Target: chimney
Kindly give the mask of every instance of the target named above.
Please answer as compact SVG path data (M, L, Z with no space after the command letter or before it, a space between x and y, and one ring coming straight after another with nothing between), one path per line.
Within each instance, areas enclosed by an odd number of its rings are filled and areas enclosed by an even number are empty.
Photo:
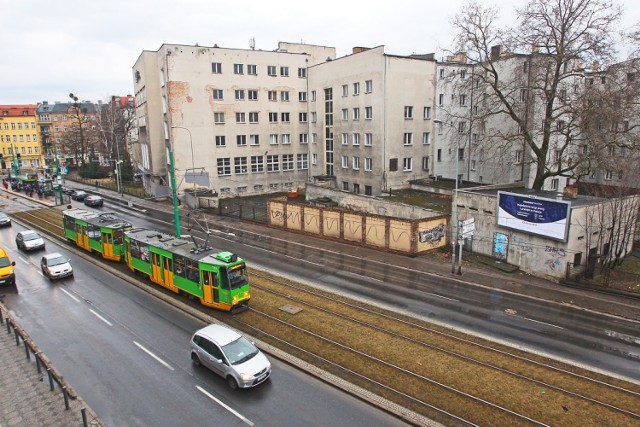
M466 52L457 52L456 54L447 56L446 58L447 62L452 62L465 64L467 61L467 57Z
M491 60L496 60L501 56L502 52L502 45L496 45L491 47Z
M363 52L369 50L370 48L365 47L361 47L357 46L352 48L352 54L355 54Z

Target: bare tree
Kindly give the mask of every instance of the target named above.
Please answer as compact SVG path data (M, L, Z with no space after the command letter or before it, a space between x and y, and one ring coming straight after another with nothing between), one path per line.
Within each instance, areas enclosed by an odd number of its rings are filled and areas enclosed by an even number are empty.
M612 28L622 12L619 6L606 0L531 0L524 8L517 11L519 25L501 30L496 24L497 10L483 7L475 2L469 3L453 22L458 31L457 42L459 51L466 52L468 58L475 66L470 84L476 88L476 104L481 107L476 123L484 137L484 147L493 151L491 158L495 163L505 165L512 164L499 156L509 156L520 147L524 148L522 162L527 164L533 177L531 187L536 190L542 190L546 179L554 177L576 178L576 170L583 171L582 162L588 161L590 157L575 155L587 141L582 126L582 102L575 102L582 96L585 71L583 64L590 63L592 72L613 61L614 49Z

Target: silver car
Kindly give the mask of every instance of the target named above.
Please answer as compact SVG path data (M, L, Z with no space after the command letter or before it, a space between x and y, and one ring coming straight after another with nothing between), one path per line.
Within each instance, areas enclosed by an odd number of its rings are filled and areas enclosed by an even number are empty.
M264 354L251 342L233 330L218 324L212 324L195 332L191 339L191 358L195 365L203 365L222 377L226 379L228 385L232 388L247 388L255 386L267 380L271 373L271 364Z
M73 275L73 269L69 260L59 253L52 253L46 255L41 258L40 266L43 273L46 276L51 280L71 276Z
M45 242L43 238L35 231L31 230L25 230L17 233L15 241L18 248L25 251L30 251L34 250L45 249Z

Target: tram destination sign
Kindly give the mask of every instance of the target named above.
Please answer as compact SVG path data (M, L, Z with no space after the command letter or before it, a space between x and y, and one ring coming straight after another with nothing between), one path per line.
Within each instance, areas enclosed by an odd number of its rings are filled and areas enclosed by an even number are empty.
M500 226L561 241L566 241L568 229L571 204L569 202L504 192L498 192L497 224Z

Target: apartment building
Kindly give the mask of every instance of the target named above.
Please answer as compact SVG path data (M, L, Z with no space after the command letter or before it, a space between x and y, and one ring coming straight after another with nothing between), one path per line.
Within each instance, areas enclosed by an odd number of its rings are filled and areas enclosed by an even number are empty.
M24 105L0 105L0 152L2 156L0 163L0 167L6 172L10 169L12 164L19 166L20 171L34 172L43 165L43 158L36 113L37 104L26 104Z
M283 191L303 186L309 175L308 156L309 109L307 70L318 63L335 59L335 48L281 42L275 51L163 44L158 51L143 51L133 67L139 147L132 153L137 166L144 174L143 180L146 190L157 196L168 195L170 190L170 158L173 153L177 191L194 188L207 188L225 197Z
M435 89L435 61L432 55L397 56L384 53L384 46L373 48L354 48L353 54L319 64L309 68L310 107L310 173L313 180L328 182L334 188L353 193L375 196L393 189L409 188L409 181L428 177L431 172L434 95Z

